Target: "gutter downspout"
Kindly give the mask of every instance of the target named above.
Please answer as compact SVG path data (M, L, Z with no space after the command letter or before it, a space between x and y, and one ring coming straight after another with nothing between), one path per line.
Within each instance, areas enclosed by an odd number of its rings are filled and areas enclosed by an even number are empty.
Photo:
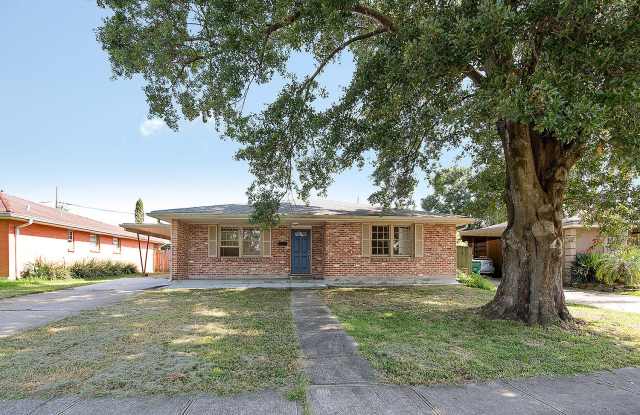
M15 230L14 253L14 277L9 279L13 280L17 280L19 278L18 269L19 268L18 261L19 256L18 253L18 248L19 242L18 242L20 234L20 230L33 224L33 219L29 219L28 223L23 224L15 226Z

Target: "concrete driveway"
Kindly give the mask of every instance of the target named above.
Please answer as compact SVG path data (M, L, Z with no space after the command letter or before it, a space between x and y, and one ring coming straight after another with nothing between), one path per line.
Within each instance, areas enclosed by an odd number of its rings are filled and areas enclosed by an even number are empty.
M618 311L623 311L627 312L640 313L640 297L607 293L594 291L584 291L580 290L566 289L565 294L566 302L585 305Z
M162 287L168 285L168 278L134 277L132 278L123 278L105 282L45 293L27 295L0 300L0 337L6 337L24 330L35 328L73 315L85 310L93 309L117 303L128 296L148 289Z

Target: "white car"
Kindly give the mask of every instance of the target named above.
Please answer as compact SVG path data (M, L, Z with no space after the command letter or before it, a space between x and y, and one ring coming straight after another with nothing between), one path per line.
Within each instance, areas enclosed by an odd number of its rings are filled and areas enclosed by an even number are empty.
M480 274L491 275L495 273L495 268L492 259L488 258L474 258L472 262L472 270ZM479 263L479 268L477 264L477 263Z

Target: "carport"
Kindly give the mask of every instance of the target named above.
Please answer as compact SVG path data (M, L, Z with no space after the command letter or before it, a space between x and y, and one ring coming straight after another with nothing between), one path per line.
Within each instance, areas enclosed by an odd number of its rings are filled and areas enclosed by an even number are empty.
M496 276L501 276L502 260L501 238L502 234L506 228L506 223L502 223L483 228L470 230L459 231L462 241L467 242L471 249L473 258L479 258L483 257L492 259L496 270Z
M165 223L124 223L119 225L127 231L138 234L138 245L140 256L140 265L146 275L146 266L149 252L149 242L151 237L159 238L167 240L171 240L171 229L169 224ZM169 272L170 268L170 245L168 244L160 248L160 250L154 251L154 268L153 272ZM146 236L142 241L140 235Z

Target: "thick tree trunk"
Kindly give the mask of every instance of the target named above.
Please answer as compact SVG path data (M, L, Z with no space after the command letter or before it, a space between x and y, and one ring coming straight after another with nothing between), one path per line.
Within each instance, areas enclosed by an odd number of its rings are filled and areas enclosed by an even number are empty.
M537 133L528 125L506 121L499 124L498 129L502 137L505 159L507 183L506 195L508 211L508 225L502 237L503 261L502 279L494 299L483 308L483 313L490 318L514 319L533 324L547 324L571 318L566 306L562 285L563 250L562 205L568 172L576 160L575 150L569 145L564 145L549 134Z

